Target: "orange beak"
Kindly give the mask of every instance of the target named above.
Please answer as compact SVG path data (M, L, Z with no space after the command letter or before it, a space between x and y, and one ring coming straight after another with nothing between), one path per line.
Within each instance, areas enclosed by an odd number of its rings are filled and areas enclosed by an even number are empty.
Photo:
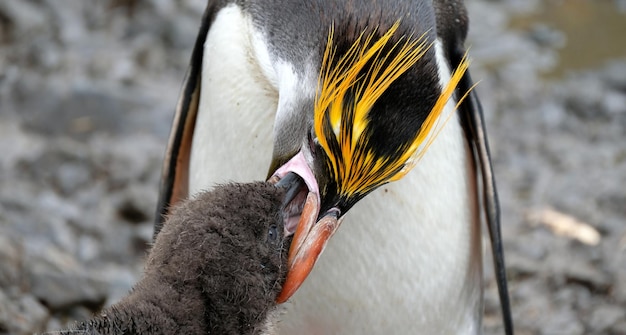
M288 300L298 289L310 273L326 245L339 226L342 220L338 219L339 215L339 210L333 208L325 212L322 218L317 220L320 210L320 199L316 192L309 191L310 187L305 185L304 179L297 173L289 172L284 174L278 173L268 180L278 186L287 188L285 203L286 225L286 237L293 232L294 234L288 256L288 266L286 279L281 292L277 298L277 303L282 303ZM312 187L317 189L317 184Z
M335 213L329 213L318 221L316 221L319 211L320 206L318 198L315 194L310 192L307 196L297 228L293 238L288 257L288 270L285 282L281 292L275 302L282 303L288 300L299 288L310 273L315 263L323 251L326 245L339 226L341 222Z

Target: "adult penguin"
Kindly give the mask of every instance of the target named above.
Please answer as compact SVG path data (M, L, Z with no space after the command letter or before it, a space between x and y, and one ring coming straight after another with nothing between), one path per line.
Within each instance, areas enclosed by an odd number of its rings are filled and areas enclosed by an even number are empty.
M296 233L290 252L290 268L279 302L290 299L280 325L280 334L476 334L482 332L483 299L480 188L483 196L483 211L489 228L506 334L513 333L499 226L499 209L481 108L467 68L464 45L468 23L465 5L459 0L424 1L262 0L254 1L209 1L176 111L165 160L157 217L167 213L169 206L217 182L288 178L303 185L299 196L307 198L304 209L296 208L288 231ZM342 229L327 245L341 222ZM160 220L155 227L155 236L161 227ZM324 257L317 258L325 247Z

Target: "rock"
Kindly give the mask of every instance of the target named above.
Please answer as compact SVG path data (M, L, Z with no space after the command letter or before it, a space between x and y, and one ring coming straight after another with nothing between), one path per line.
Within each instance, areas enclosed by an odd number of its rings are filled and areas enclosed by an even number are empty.
M623 92L617 92L612 90L607 92L602 102L602 107L606 113L614 118L622 117L626 116L626 90Z
M611 334L617 334L621 335L622 334L626 334L626 320L622 321L620 321L611 327ZM625 5L626 3L626 1L624 1ZM626 9L626 4L625 6Z
M154 204L156 201L156 197L146 197L146 194L153 193L150 188L143 185L131 185L123 191L116 206L119 217L132 224L137 224L141 223L154 222Z
M0 231L0 291L5 288L13 286L19 286L22 278L22 274L23 266L22 262L24 254L22 246L19 240L9 238L5 231Z
M61 249L71 253L75 252L76 247L75 243L76 235L72 228L68 225L68 218L63 215L74 215L71 210L75 207L66 204L62 201L53 193L49 192L41 192L39 199L33 197L29 199L31 203L24 203L25 209L19 209L12 211L11 216L7 225L13 232L22 236L28 236L24 240L24 244L27 250L36 250L36 252L45 252L47 247L52 244ZM58 207L45 207L51 203L60 205Z
M556 290L556 293L554 293L553 303L559 306L571 306L580 310L584 310L592 307L594 303L592 294L585 286L580 285L571 284L562 287Z
M22 130L18 121L13 118L9 117L0 116L0 152L2 152L2 159L0 159L0 169L13 172L18 161L25 160L31 160L40 155L45 146L45 140L39 137L28 134Z
M591 266L583 265L582 266L576 265L571 265L573 266L568 266L565 272L566 280L570 282L579 283L597 292L606 292L609 288L611 283L610 279L607 275Z
M512 292L514 299L511 301L516 301L515 306L512 310L515 325L517 329L525 329L532 333L536 333L545 326L545 318L549 318L552 314L550 295L544 284L539 280L535 278L530 278L521 282L513 287ZM532 299L527 298L532 297Z
M626 306L626 266L623 264L626 263L626 256L620 261L622 262L618 261L611 265L619 267L615 276L615 284L613 294L614 299L621 305ZM622 236L623 242L624 240L626 244L626 234L623 234ZM622 254L624 253L625 245L622 248Z
M143 38L136 41L137 46L135 50L134 58L136 65L140 67L144 70L155 71L163 71L167 66L167 54L164 48L155 48L155 44L160 43L152 38Z
M163 33L163 37L166 47L176 49L186 49L190 48L194 45L199 23L193 21L191 18L181 20L180 18L175 18L167 21Z
M109 224L115 228L103 231L104 235L101 236L102 249L100 257L106 261L110 261L124 263L126 262L129 254L133 254L137 250L132 242L135 236L136 227L117 221Z
M577 75L572 77L571 81L566 83L563 88L561 93L566 95L565 105L570 113L584 120L606 120L607 116L603 113L602 104L602 99L605 92L605 88L602 82L593 78L590 79L586 76Z
M603 78L607 83L611 87L626 93L626 61L613 61L607 65L601 74ZM626 1L621 1L625 3Z
M153 241L154 226L151 222L147 224L144 224L137 227L134 239L136 245L136 250L141 251L148 251Z
M536 275L541 269L540 265L532 260L517 254L511 254L506 258L507 270L507 274L509 278L526 277Z
M103 283L83 274L75 273L45 272L47 273L34 273L31 279L32 293L48 307L52 312L65 310L78 305L88 306L92 310L96 310L100 308L106 299L107 294L106 289Z
M15 334L23 335L37 333L45 330L46 324L49 317L47 309L32 296L28 294L23 295L14 299L6 295L0 289L0 333L5 334Z
M607 192L600 196L596 201L601 209L604 210L613 212L617 214L621 217L626 217L626 195L620 192L618 193L611 193Z
M545 24L541 23L538 23L533 25L529 35L532 40L540 46L544 47L561 48L565 45L567 41L567 37L561 32Z
M27 110L24 114L26 126L31 130L47 136L70 135L78 139L85 139L87 135L94 131L116 133L127 130L121 112L130 109L118 98L99 90L82 88L74 90L68 93L57 92L61 95L65 94L55 107L44 110Z
M585 330L584 326L574 311L570 308L564 308L544 315L543 325L541 328L540 334L551 335L579 335L585 334Z
M0 15L4 19L8 21L8 25L11 29L12 33L12 38L26 38L44 30L47 24L48 19L43 11L34 4L28 1L18 0L4 0L0 2Z
M106 263L92 270L94 274L108 284L108 290L109 294L105 306L109 306L117 302L128 293L133 286L138 280L142 271L142 267L134 268L123 266L113 263Z
M88 262L98 260L100 256L101 252L101 245L100 241L96 237L88 235L79 236L78 243L77 258L82 262Z
M127 293L139 275L146 245L151 239L151 227L162 157L179 88L204 7L192 0L183 5L171 0L161 0L158 5L138 3L134 17L107 8L108 1L87 5L80 0L68 0L61 4L54 0L0 0L0 168L0 334L28 334L62 328L68 318L83 318L99 307ZM117 263L107 268L116 273L105 276L99 270L113 261Z
M96 311L105 301L107 292L105 283L89 274L86 270L79 266L73 257L51 246L47 251L44 258L40 255L31 255L28 272L30 281L32 294L45 304L52 311L62 311L78 305L82 305Z
M46 326L47 331L56 330L62 329L67 327L64 327L65 323L63 323L57 318L53 317L51 318L50 318Z
M89 185L92 181L92 176L89 167L83 162L73 163L67 162L58 166L55 176L55 181L62 194L70 194L81 188Z
M581 285L596 293L606 293L611 285L611 278L595 266L593 266L587 262L571 255L565 256L561 256L554 254L551 255L546 263L547 267L546 272L550 273L550 277L555 287L559 287L564 284L571 283Z
M61 68L63 60L60 49L54 41L44 36L38 36L34 38L32 43L27 52L27 57L45 73L50 73Z
M541 111L540 115L546 128L552 130L558 127L562 127L566 119L567 114L564 107L561 103L553 102L548 102L541 105L540 110Z
M88 32L86 31L85 12L89 12L88 9L96 6L86 6L85 3L79 0L66 0L62 3L57 2L57 1L45 0L55 20L55 25L57 29L55 37L59 39L62 45L69 47L73 45L84 43L85 40L89 40Z
M66 316L68 320L83 321L88 319L92 317L94 314L93 310L91 310L83 306L75 306L70 309L67 312Z
M626 311L623 306L612 305L608 304L604 304L599 306L594 309L588 322L588 325L592 333L598 334L607 333L610 328L615 325L619 322L626 319Z
M92 174L89 163L88 149L82 144L76 141L65 139L60 140L49 143L45 151L39 156L28 159L24 159L19 162L22 173L33 179L40 181L44 181L49 187L58 190L62 195L67 195L77 191L81 188L88 186L92 178Z

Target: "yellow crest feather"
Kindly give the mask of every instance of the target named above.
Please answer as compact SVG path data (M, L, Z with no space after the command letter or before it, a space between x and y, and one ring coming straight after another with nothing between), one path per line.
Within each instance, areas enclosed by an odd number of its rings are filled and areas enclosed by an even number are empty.
M403 36L383 55L383 50L400 25L397 21L391 28L376 41L372 43L374 32L365 37L363 32L348 50L335 64L331 64L335 56L336 48L333 44L333 28L330 30L325 51L323 56L314 109L314 127L320 145L326 153L331 174L338 187L338 195L346 197L358 194L364 195L382 184L402 178L422 156L451 115L440 120L441 114L468 66L468 60L464 58L437 100L433 108L412 141L402 148L400 158L396 159L376 155L368 144L368 139L364 132L368 125L368 114L376 102L393 82L424 56L433 43L427 44L425 34L414 40ZM366 73L362 72L369 65ZM350 90L354 96L349 95Z

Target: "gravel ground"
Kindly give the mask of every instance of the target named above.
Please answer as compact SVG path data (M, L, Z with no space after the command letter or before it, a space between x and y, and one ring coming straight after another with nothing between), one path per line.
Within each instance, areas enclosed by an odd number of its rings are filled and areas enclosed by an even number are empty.
M162 156L175 104L205 2L198 0L159 0L144 2L125 0L1 0L0 5L0 229L0 334L27 334L58 329L75 319L82 319L125 294L138 277L151 234ZM615 55L611 61L550 77L544 75L562 64L559 51L573 36L543 23L513 29L516 18L539 11L540 1L472 0L468 4L472 24L470 38L473 77L481 80L478 89L484 103L503 209L503 231L517 334L626 334L626 98L626 55ZM487 265L486 334L501 334L501 320L492 272ZM624 0L609 4L626 19Z

